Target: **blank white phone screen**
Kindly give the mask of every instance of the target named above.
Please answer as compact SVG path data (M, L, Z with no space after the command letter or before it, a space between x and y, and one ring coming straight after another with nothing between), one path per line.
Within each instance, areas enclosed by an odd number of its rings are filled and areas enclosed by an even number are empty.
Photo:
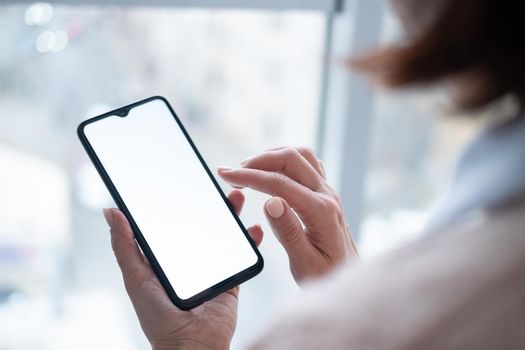
M84 133L158 261L178 297L185 300L238 273L256 264L257 256L226 204L215 187L165 103L161 100L153 100L131 109L127 117L111 116L87 125L84 129Z

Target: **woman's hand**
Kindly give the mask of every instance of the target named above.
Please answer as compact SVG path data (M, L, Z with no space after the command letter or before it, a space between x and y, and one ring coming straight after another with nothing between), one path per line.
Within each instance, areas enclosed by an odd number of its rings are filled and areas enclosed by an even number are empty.
M155 350L170 349L228 349L235 329L237 317L237 307L239 288L235 288L190 311L183 311L179 309L171 302L150 266L148 262L139 249L130 226L124 215L118 209L105 209L104 214L111 229L111 241L114 252L122 273L126 289L138 316L142 329ZM229 200L237 212L241 211L244 201L244 196L240 191L236 190L229 195ZM261 242L263 235L261 227L257 225L247 229L257 245Z
M243 161L241 169L219 168L219 175L226 181L235 187L242 188L247 187L273 196L265 203L265 212L274 232L286 251L289 257L291 271L296 281L299 282L324 275L347 258L358 255L345 220L340 199L336 193L327 185L323 165L308 148L281 148L268 151Z

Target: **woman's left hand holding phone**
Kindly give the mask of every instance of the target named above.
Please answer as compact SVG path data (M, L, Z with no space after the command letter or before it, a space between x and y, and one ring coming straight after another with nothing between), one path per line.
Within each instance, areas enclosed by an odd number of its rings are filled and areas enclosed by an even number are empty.
M173 349L228 349L236 327L239 286L213 299L190 311L182 311L171 302L136 242L131 228L125 216L118 209L104 209L104 215L110 227L112 247L123 276L125 286L139 319L142 328L154 350ZM238 214L244 203L244 197L241 191L235 190L229 194L228 198ZM263 232L258 224L247 229L257 246L262 242Z

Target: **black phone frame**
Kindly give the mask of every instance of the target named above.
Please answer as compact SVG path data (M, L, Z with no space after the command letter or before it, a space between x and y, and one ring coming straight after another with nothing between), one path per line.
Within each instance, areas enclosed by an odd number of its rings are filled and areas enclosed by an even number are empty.
M142 100L86 120L77 127L77 134L84 148L116 204L128 220L133 231L137 242L171 301L182 310L190 310L256 276L263 270L264 264L263 257L240 219L204 160L176 113L167 100L161 96L153 96ZM252 266L234 275L187 299L179 298L152 251L130 212L90 143L84 131L86 126L109 117L126 117L133 108L137 107L156 100L163 102L171 113L200 162L222 198L224 200L246 238L257 256L257 262Z

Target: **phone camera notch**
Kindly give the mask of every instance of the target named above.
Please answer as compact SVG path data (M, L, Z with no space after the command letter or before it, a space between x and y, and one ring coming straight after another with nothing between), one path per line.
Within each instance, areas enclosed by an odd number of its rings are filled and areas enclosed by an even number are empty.
M122 109L118 111L117 110L116 115L123 118L127 116L128 116L129 112L129 109Z

